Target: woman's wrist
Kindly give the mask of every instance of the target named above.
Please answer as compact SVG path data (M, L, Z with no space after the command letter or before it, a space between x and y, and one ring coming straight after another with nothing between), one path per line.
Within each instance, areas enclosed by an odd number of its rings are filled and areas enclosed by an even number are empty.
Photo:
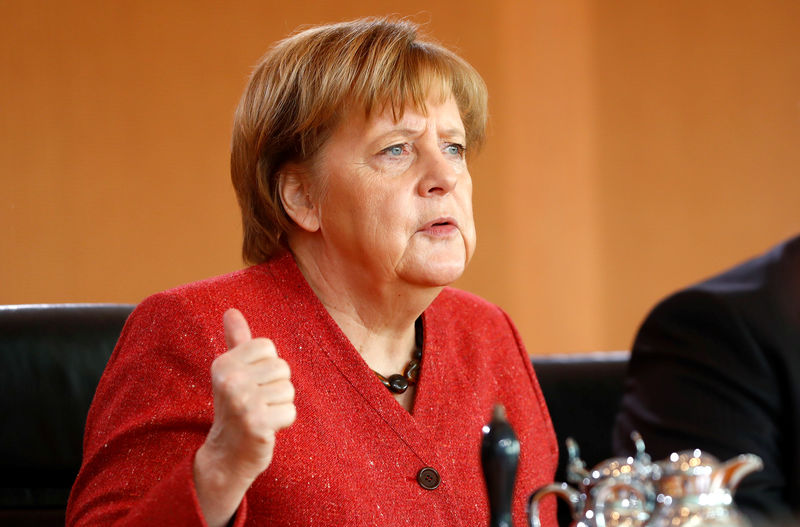
M205 443L196 451L193 467L194 484L199 504L205 520L209 527L222 527L227 526L239 507L245 494L254 480L250 478L244 478L229 469L229 465Z

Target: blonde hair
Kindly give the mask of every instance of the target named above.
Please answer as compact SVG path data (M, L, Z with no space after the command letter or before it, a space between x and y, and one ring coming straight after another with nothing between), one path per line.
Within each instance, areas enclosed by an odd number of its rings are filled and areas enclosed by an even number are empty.
M484 140L487 113L487 95L485 85L478 73L463 59L436 43L418 38L416 25L408 21L379 18L358 20L307 29L277 43L258 63L236 110L232 137L231 176L241 210L243 227L243 257L246 263L259 263L269 259L286 246L286 235L293 224L283 208L279 195L279 170L284 163L309 161L321 147L347 110L362 107L368 116L373 109L389 106L396 118L401 118L407 103L424 112L426 98L437 88L442 98L452 94L459 109L466 133L467 144L474 151Z

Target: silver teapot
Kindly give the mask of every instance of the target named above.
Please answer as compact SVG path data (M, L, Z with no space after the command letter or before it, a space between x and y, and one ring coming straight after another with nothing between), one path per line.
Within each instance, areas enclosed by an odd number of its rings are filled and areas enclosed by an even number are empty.
M660 474L658 482L659 493L657 497L657 505L647 526L656 527L678 526L691 527L695 526L738 527L749 524L745 517L741 515L733 504L732 496L739 483L747 475L764 467L762 461L758 456L751 454L742 454L721 464L715 457L700 450L696 449L671 454L669 458L659 462Z
M578 448L572 439L567 440L569 456L567 479L578 486L577 490L564 483L547 485L534 493L529 500L529 526L540 527L537 504L545 495L554 494L570 504L574 527L693 527L697 526L730 527L748 527L750 522L735 508L732 497L741 480L747 475L764 467L760 457L750 454L744 454L722 463L713 456L698 449L674 453L667 459L653 463L645 452L644 443L640 435L634 431L632 435L638 453L634 457L610 459L599 464L588 472L579 457Z
M539 501L549 494L554 494L567 502L570 506L574 527L636 527L645 525L656 502L655 480L658 476L659 466L652 463L644 448L644 443L638 433L633 436L637 452L635 456L612 458L597 465L590 471L585 469L585 464L580 458L578 444L571 438L567 438L568 462L566 469L567 480L577 486L577 490L564 483L555 483L545 486L531 495L528 506L528 518L530 527L541 527L539 516Z
M631 435L636 447L636 456L609 459L588 470L580 457L577 442L567 438L568 459L567 480L576 487L561 482L544 486L531 495L528 506L529 527L541 527L539 516L539 501L551 493L565 500L570 506L574 527L749 527L749 522L735 507L732 497L742 478L764 467L761 458L751 454L744 454L722 463L714 457L698 449L673 453L666 459L654 463L646 453L643 439L636 431ZM502 410L498 406L491 422L484 427L481 456L490 504L490 527L511 527L511 503L519 453L519 443Z

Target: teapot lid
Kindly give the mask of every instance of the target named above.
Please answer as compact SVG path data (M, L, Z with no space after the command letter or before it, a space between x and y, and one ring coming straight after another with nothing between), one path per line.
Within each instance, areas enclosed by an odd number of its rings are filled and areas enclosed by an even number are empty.
M673 452L668 458L657 462L661 469L662 475L667 476L677 475L692 476L709 476L720 464L719 460L714 456L699 449L687 450L679 452Z
M658 469L655 464L651 463L649 458L639 459L630 456L628 457L619 457L606 460L594 466L588 474L588 478L583 482L587 485L592 485L602 480L612 479L619 480L627 480L640 479L645 480L650 479L658 473Z

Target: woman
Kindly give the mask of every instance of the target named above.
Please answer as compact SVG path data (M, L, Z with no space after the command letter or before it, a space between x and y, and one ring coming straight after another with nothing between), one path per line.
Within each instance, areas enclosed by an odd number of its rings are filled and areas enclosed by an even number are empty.
M514 508L515 524L524 524L524 496L552 479L557 457L554 433L528 358L511 321L500 309L472 295L444 287L462 275L476 244L465 150L479 146L484 134L487 98L482 80L468 64L441 46L416 39L416 28L407 22L363 20L306 30L277 44L258 65L237 110L232 145L232 177L243 215L245 260L255 265L235 273L178 288L146 299L130 317L99 386L87 421L83 466L72 491L67 524L196 525L487 525L488 508L479 459L480 431L496 401L504 404L522 445ZM553 525L553 509L543 516Z

